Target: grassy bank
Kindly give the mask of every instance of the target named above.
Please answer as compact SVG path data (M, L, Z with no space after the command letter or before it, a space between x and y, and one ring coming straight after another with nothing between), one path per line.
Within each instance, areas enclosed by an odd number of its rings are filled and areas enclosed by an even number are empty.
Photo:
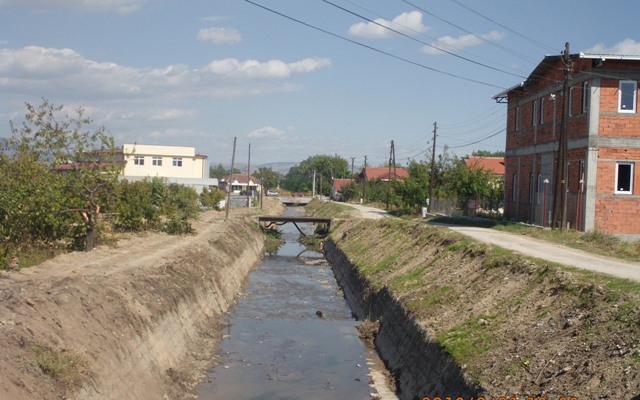
M369 281L374 291L386 287L403 303L433 340L437 341L464 370L470 379L479 384L491 395L524 398L528 396L595 398L631 398L640 394L640 286L636 283L563 267L523 257L505 250L479 243L443 228L393 219L373 220L347 219L335 224L332 238ZM322 204L315 209L326 211Z

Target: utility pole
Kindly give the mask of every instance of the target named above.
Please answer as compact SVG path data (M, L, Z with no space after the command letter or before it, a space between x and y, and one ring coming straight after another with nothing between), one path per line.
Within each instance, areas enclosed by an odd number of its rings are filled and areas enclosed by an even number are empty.
M568 124L569 90L569 83L571 79L572 69L572 62L569 51L570 47L569 42L566 42L564 53L562 59L564 65L563 69L564 73L562 89L563 96L562 100L561 123L561 127L558 142L558 164L556 169L553 216L552 226L555 227L559 223L560 230L565 230L567 221L567 196L568 168L567 164L568 158Z
M428 198L429 202L428 206L428 210L431 214L433 206L433 197L432 199L435 176L435 157L436 149L437 127L437 122L438 121L434 122L432 150L431 170L431 174L429 186L429 193Z
M352 160L351 167L351 174L353 178L354 171L354 167L355 157L351 157L351 162Z
M251 168L251 145L249 142L248 153L248 157L247 178L247 208L250 208L251 204L250 202L251 200L252 194L250 188L250 182L251 172L250 174Z
M362 186L363 184L362 193L362 197L361 202L362 204L365 200L366 196L366 184L365 180L366 176L367 160L367 155L365 155L364 158L364 166L362 180Z
M233 181L233 175L235 159L236 143L237 137L234 137L233 146L232 158L230 171L229 180L227 183L227 199L226 208L225 221L228 219L230 206L231 190L231 185Z
M316 193L316 170L313 171L312 189L312 197L315 197Z
M386 209L389 210L390 199L391 187L391 174L392 162L395 162L394 157L394 142L392 139L390 147L389 163L388 168L388 191L387 196ZM394 173L395 171L395 165L394 167Z

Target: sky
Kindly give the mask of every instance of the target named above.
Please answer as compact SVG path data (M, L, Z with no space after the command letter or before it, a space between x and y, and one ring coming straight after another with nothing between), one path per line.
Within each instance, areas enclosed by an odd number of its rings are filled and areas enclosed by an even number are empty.
M81 107L96 127L104 127L119 145L127 143L192 146L214 165L231 163L234 137L237 141L236 160L254 165L278 162L299 162L313 155L338 155L359 167L383 165L390 160L392 140L396 165L405 165L411 160L431 160L434 127L437 123L436 154L444 152L461 157L478 150L493 151L505 150L506 104L497 104L491 97L523 81L546 55L559 55L569 41L571 53L640 54L640 30L637 24L638 0L597 1L593 0L481 0L83 0L0 0L0 137L11 136L10 121L20 127L26 111L25 104L39 105L44 98L71 114Z

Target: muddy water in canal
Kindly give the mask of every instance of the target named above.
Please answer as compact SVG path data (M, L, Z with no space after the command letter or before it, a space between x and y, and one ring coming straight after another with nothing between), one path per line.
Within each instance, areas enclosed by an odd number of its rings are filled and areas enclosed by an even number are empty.
M250 275L245 292L225 318L227 326L219 354L222 362L208 373L208 382L199 386L197 393L200 399L369 399L374 391L369 385L369 363L379 363L374 352L366 348L359 338L350 309L340 293L332 271L321 254L308 250L297 242L300 235L294 226L289 223L280 227L286 242L275 254L267 254L259 267ZM312 227L298 224L307 233L312 233Z

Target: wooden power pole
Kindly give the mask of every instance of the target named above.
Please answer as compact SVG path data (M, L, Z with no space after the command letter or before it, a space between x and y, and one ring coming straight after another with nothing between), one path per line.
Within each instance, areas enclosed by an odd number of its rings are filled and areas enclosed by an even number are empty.
M568 165L568 131L569 93L569 83L571 79L572 69L572 61L570 55L570 46L567 41L562 59L564 66L563 70L564 72L562 91L561 127L558 142L558 162L555 177L555 184L552 219L552 227L558 227L562 230L566 230L567 219Z
M231 194L231 185L233 181L233 175L235 159L236 143L237 137L234 137L233 146L232 158L231 165L229 180L227 183L227 201L226 208L225 221L228 219L230 206L231 200L230 202Z
M433 205L433 190L435 178L435 157L436 149L437 127L437 122L434 122L432 150L431 170L431 174L429 186L429 190L428 199L429 199L428 210L431 214Z

